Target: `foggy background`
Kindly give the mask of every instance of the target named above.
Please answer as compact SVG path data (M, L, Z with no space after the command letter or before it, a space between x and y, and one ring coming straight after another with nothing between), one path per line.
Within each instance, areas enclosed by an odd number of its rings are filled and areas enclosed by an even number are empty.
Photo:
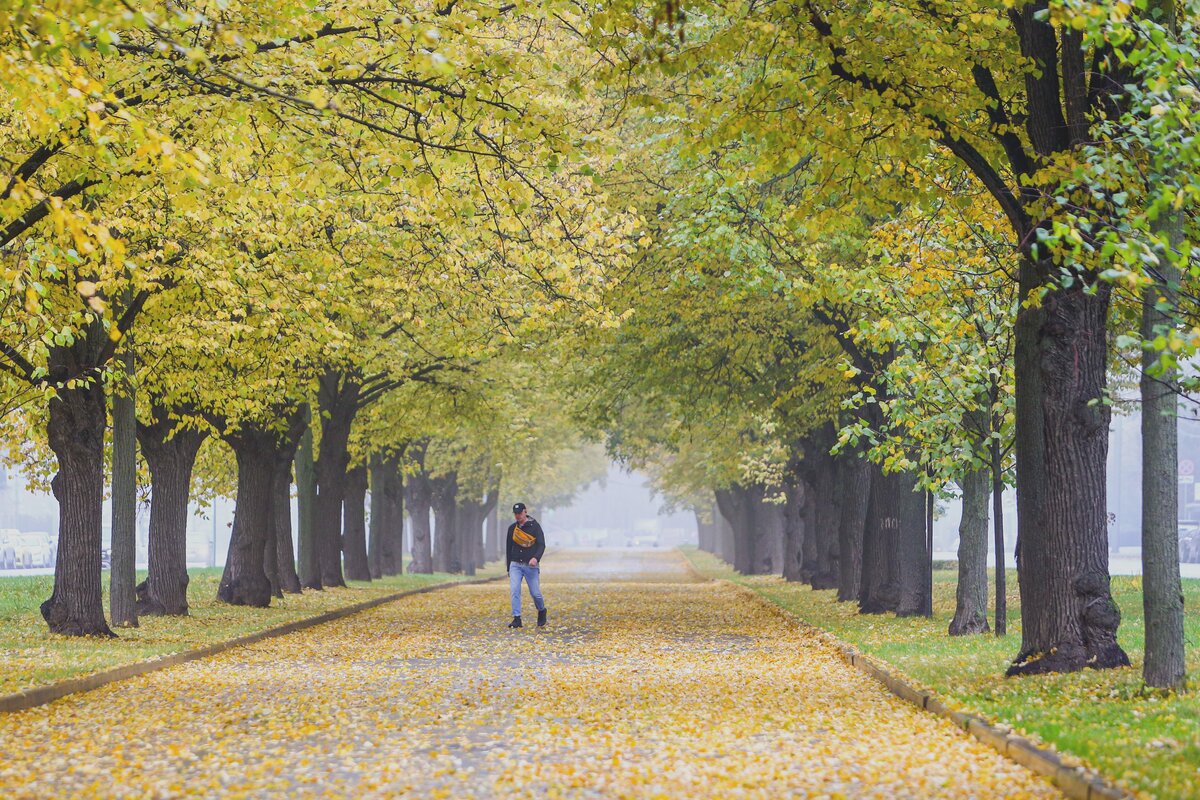
M579 493L570 505L560 508L530 508L543 525L550 547L672 547L696 542L695 517L689 512L663 513L661 499L653 494L644 475L626 472L611 464L606 476ZM1109 542L1114 575L1140 571L1140 418L1136 413L1114 416L1110 436L1108 482ZM10 469L0 469L0 528L57 533L57 505L50 494L29 492L21 475ZM233 500L219 498L213 506L202 511L194 505L188 533L188 562L194 566L224 564L232 519ZM1180 416L1179 464L1181 537L1200 536L1200 487L1195 478L1200 459L1200 421ZM953 499L940 501L934 528L935 559L955 559L961 506ZM1016 539L1015 494L1009 489L1004 498L1006 549L1010 565L1015 565L1011 555ZM149 507L138 505L139 565L145 562ZM110 511L105 503L103 539L108 546ZM1200 565L1187 565L1184 573L1200 575ZM501 508L499 517L505 526L510 519L506 508Z

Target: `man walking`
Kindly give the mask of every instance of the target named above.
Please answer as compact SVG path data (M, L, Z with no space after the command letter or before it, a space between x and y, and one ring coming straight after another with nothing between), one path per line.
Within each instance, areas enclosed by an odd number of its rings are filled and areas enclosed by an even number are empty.
M525 580L538 612L537 626L545 626L547 617L545 604L540 589L540 561L545 549L545 536L540 524L528 515L525 503L517 503L513 505L514 522L507 530L506 565L510 580L510 590L513 619L508 628L522 628L521 611L521 580Z

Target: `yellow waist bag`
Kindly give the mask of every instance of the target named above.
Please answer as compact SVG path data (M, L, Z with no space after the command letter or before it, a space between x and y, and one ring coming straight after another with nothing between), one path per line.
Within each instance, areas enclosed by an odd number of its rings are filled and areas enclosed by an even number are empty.
M520 547L525 548L533 546L536 542L536 538L518 526L514 528L512 537L515 544Z

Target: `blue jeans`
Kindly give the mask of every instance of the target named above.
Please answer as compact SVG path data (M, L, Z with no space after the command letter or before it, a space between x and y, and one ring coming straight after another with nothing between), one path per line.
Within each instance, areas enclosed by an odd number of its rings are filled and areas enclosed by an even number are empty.
M531 567L526 564L512 562L509 567L511 604L513 616L521 616L521 580L525 580L536 607L540 612L546 608L540 589L540 567Z

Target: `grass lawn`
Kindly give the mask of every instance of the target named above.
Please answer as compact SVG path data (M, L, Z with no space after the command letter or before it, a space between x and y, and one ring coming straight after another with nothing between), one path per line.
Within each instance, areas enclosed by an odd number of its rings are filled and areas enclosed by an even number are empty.
M991 635L951 638L945 632L954 612L956 572L948 568L935 571L933 619L857 614L854 603L837 603L834 590L819 591L775 577L741 576L720 560L694 548L684 548L687 556L703 574L743 584L813 625L830 632L940 695L951 707L982 716L1078 760L1143 796L1161 798L1200 797L1200 611L1200 580L1184 580L1188 672L1194 689L1190 695L1162 697L1142 693L1141 673L1144 633L1140 577L1113 577L1112 590L1123 615L1118 639L1133 661L1133 668L1005 679L1002 674L1020 645L1020 609L1015 570L1008 573L1009 636L1000 640Z
M267 609L230 606L215 600L222 568L189 569L189 617L142 617L138 629L117 629L118 640L50 635L38 609L40 604L52 594L53 576L0 577L0 695L162 655L209 645L396 592L464 578L460 575L401 575L370 582L350 581L350 587L312 591L273 600ZM487 577L500 574L500 568L494 563L475 577ZM108 581L106 572L104 582L106 610Z

